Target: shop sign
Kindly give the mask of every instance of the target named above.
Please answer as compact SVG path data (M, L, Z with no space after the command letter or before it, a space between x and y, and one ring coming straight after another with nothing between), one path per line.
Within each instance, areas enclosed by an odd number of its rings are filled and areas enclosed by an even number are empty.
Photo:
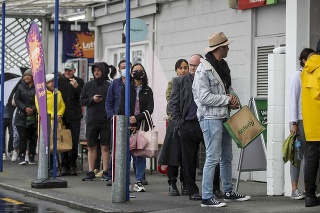
M251 8L265 6L266 4L266 0L238 0L238 10L243 10Z

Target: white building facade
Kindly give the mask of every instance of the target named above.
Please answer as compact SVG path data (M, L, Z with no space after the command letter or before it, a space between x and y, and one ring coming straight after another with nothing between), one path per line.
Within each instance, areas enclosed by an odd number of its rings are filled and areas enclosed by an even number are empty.
M279 122L276 128L268 128L268 143L284 141L285 137L289 134L288 119L288 83L290 74L299 68L298 59L301 50L305 47L315 48L317 42L320 37L320 27L318 26L320 2L316 0L279 0L276 4L242 10L233 9L228 6L230 1L219 0L131 0L131 18L140 18L148 25L148 34L144 41L131 43L131 63L139 62L144 65L148 75L150 85L154 93L155 107L153 117L156 128L159 132L159 142L163 141L165 133L166 105L165 92L169 81L175 76L174 65L177 60L183 58L188 60L192 54L197 53L204 55L204 48L208 46L207 38L214 32L224 32L229 39L235 39L229 46L229 54L226 59L231 70L232 84L243 105L246 105L251 97L266 97L278 94L268 94L268 54L271 54L275 47L286 46L285 67L285 73L283 78L284 90L284 100L285 106L282 111L277 114L268 115L268 119ZM94 6L88 10L86 15L92 30L96 31L95 54L95 61L104 61L110 64L117 65L120 60L125 58L125 43L123 43L123 37L125 17L125 1L110 1L110 3ZM241 174L241 179L250 180L267 181L267 177L272 181L276 177L284 180L277 183L268 182L268 195L291 194L289 166L279 165L284 172L279 177L271 171L274 163L280 156L274 156L274 151L268 150L268 171L260 172L246 172ZM235 144L234 148L233 173L235 179L237 175L237 169L240 151ZM272 119L280 115L284 115L282 120ZM48 65L53 64L53 59L48 58Z

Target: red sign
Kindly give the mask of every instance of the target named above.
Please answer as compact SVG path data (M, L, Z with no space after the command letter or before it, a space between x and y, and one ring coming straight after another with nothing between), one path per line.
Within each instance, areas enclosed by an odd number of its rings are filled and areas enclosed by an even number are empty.
M238 0L238 10L242 10L251 8L265 6L266 4L266 0Z

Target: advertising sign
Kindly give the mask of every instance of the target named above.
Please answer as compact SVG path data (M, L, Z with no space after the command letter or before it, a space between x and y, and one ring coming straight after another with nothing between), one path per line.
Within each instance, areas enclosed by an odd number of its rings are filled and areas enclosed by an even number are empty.
M241 10L257 7L265 6L266 4L266 0L238 0L238 9Z
M94 32L82 32L64 31L63 34L63 51L64 53L63 58L63 62L65 62L69 59L80 58L94 58L94 44L95 36Z
M38 99L39 109L40 113L41 123L40 123L42 127L44 139L46 147L48 147L48 143L47 120L47 106L46 95L45 72L45 68L43 50L42 39L40 33L39 28L36 22L32 22L29 29L26 39L26 44L28 51L32 72L32 76L33 76L37 99Z

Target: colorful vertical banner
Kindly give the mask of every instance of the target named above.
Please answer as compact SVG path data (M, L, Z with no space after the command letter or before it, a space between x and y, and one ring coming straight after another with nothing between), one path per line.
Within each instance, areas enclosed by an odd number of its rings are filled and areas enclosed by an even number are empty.
M38 25L34 22L32 22L29 29L26 39L26 43L29 55L32 72L37 97L39 105L40 115L40 125L42 126L43 134L44 139L46 147L48 147L48 140L47 117L47 110L46 95L45 72L45 68L42 41Z

